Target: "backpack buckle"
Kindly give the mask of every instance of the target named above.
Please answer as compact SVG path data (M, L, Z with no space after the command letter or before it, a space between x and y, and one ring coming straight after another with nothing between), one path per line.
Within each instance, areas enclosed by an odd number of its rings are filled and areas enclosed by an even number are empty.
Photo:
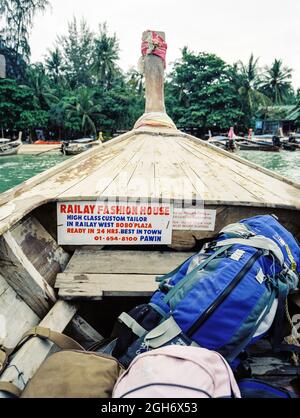
M169 291L175 286L168 284L170 283L165 282L163 284L162 282L159 286L159 289L164 293L166 294L170 292Z
M35 337L39 337L43 339L49 339L50 335L50 329L41 327L34 327L32 332L32 336Z

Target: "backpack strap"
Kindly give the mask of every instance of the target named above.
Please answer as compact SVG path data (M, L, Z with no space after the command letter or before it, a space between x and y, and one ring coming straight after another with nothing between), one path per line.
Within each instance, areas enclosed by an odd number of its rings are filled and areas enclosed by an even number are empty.
M151 331L145 336L145 340L146 345L152 349L155 349L163 346L179 335L183 332L172 316L166 320L159 325Z
M38 327L34 327L28 331L24 334L21 340L18 344L14 349L7 349L3 347L0 347L0 374L4 369L8 362L9 356L13 354L23 346L27 342L29 338L34 337L38 337L44 340L48 340L52 342L62 349L67 350L73 350L86 351L81 345L71 338L63 334L53 331L48 328ZM0 390L19 398L22 392L18 387L13 384L9 382L0 382Z
M265 250L270 251L278 260L283 267L284 263L284 257L282 252L279 246L272 240L263 236L254 236L256 237L251 237L247 239L239 238L234 238L221 241L215 243L214 247L220 247L225 246L230 244L234 245L238 244Z
M60 348L66 350L75 350L86 351L81 345L71 338L63 334L53 331L48 328L38 327L34 327L28 331L23 335L22 339L18 345L17 344L16 350L20 348L27 340L28 338L33 337L38 337L45 340L49 340L55 344Z
M252 331L247 337L247 338L243 340L232 350L228 356L226 356L227 360L230 362L234 361L238 356L247 346L251 341L256 332L261 324L264 320L268 313L269 313L272 306L276 297L276 293L275 289L271 292L270 298L268 304L265 310L259 319Z
M124 312L119 316L118 320L125 324L128 328L132 330L133 333L139 337L141 337L147 333L147 330L140 325L137 321L128 314Z
M234 223L229 225L228 225L221 230L219 235L224 234L226 234L228 238L243 238L247 239L252 236L255 236L256 234L248 228L246 224L242 223Z
M47 328L39 327L34 327L25 333L20 341L15 348L9 349L3 346L0 346L0 375L5 368L8 362L9 357L17 351L26 343L29 338L34 337L38 337L45 340L49 340L55 344L60 348L66 350L73 350L86 351L81 345L71 338L65 335L51 330Z
M14 350L0 345L0 375L2 371L3 371L7 364L9 356Z
M197 254L194 254L186 260L176 268L176 269L169 273L163 276L160 276L156 277L156 282L161 283L165 282L166 281L180 271L181 268Z
M13 384L9 382L0 382L0 391L2 391L11 395L15 397L20 397L22 392L18 387Z
M169 302L182 286L184 286L186 282L193 278L196 272L201 270L205 268L208 264L218 256L227 251L234 244L228 244L230 245L225 245L219 248L210 256L204 260L198 265L189 273L172 288L167 294L164 299L164 303L168 304Z

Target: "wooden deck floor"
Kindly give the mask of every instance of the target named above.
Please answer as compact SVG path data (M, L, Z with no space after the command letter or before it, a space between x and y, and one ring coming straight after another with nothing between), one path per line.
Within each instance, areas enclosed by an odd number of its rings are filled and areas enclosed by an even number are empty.
M101 300L105 297L150 297L157 288L156 277L166 274L173 270L191 256L193 253L181 252L137 251L111 251L107 250L103 251L98 248L83 248L77 250L71 259L64 272L58 275L55 286L59 291L59 298L66 300Z
M277 206L289 205L296 207L300 207L300 191L278 179L255 169L235 159L229 154L221 154L218 149L205 146L202 141L195 141L183 136L152 136L147 134L133 136L125 141L117 154L113 153L110 158L101 164L91 175L80 181L59 196L61 200L75 200L84 198L92 199L98 196L117 197L127 196L135 198L142 197L160 198L180 200L185 199L202 199L209 203L227 203L235 205L246 204Z

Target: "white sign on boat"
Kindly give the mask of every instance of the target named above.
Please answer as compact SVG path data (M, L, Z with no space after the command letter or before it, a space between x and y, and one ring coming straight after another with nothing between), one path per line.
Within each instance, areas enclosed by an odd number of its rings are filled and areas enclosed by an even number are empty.
M57 204L58 224L58 241L60 245L168 245L172 243L172 230L173 208L171 204L158 204L132 203L120 202L116 203L106 202L87 202L60 202Z
M195 208L174 208L173 226L173 230L182 230L191 231L189 230L198 231L215 231L216 217L216 210L210 210Z

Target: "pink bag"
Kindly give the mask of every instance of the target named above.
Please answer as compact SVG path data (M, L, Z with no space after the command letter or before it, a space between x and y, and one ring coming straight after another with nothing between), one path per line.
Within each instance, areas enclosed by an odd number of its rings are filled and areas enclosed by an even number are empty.
M114 389L113 398L213 398L230 397L241 398L240 392L232 372L227 362L221 355L216 352L201 348L193 347L172 345L148 352L137 357L131 364L128 370L119 378Z

